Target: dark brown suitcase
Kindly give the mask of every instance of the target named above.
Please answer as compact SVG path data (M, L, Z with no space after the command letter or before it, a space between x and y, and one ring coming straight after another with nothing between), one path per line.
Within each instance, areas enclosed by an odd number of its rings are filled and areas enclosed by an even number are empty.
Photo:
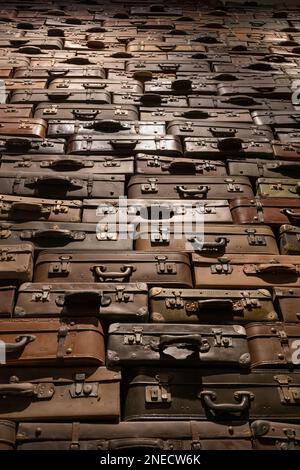
M26 153L31 154L48 154L46 155L64 154L65 150L66 142L64 139L51 139L31 138L6 136L0 135L0 154L22 154Z
M8 317L12 316L14 310L17 288L16 283L3 280L4 281L0 281L0 300L1 298L0 307L0 318L3 317ZM1 451L1 447L0 445L0 449Z
M210 98L211 102L210 106L219 109L228 109L226 108L237 109L246 108L250 110L285 110L294 111L294 108L292 104L289 100L271 100L260 98L255 98L251 96L245 95L240 94L227 97L218 97L214 96ZM200 108L207 107L206 103L207 97L203 98L201 95L197 96L192 95L188 98L189 106L197 108L200 107Z
M85 450L116 451L148 449L155 449L171 451L200 450L251 450L251 435L248 424L236 424L232 422L221 424L212 422L182 421L174 421L168 422L156 421L155 426L150 422L121 422L115 425L94 423L20 423L18 428L17 441L18 450Z
M31 103L39 106L41 103L49 103L48 108L50 110L56 111L58 106L62 104L67 104L67 102L80 104L83 103L97 105L105 104L110 104L111 100L111 94L105 90L100 91L92 89L87 91L83 90L47 90L31 90L25 89L13 92L10 101L11 104L20 103Z
M273 139L273 135L271 129L267 126L256 126L245 123L239 124L233 123L228 125L228 123L220 123L216 121L209 123L212 125L208 126L206 122L187 120L189 121L172 121L167 124L167 134L179 135L185 137L220 138L251 139L251 138L255 141L260 141L267 142ZM228 120L230 123L230 118Z
M50 54L38 57L32 57L30 61L30 66L36 68L42 67L42 68L46 67L51 68L60 66L66 64L75 68L79 66L97 66L103 69L113 68L115 69L124 70L125 66L125 60L119 60L123 57L127 58L127 53L121 52L113 54L97 53L99 52L94 53L91 51L81 51L77 53L73 51L65 52L58 54ZM23 66L24 64L18 62L17 66Z
M137 175L130 178L128 185L128 199L141 198L151 199L155 198L170 199L198 199L235 199L239 193L250 198L254 195L248 178L243 177L232 178L191 176L174 176L176 175L151 177Z
M252 254L236 255L229 255L217 259L210 257L206 257L193 253L192 260L194 271L195 287L200 288L236 288L240 289L261 288L270 288L274 286L283 286L300 287L300 256L280 255L258 255Z
M246 95L251 96L255 98L272 99L276 99L277 100L281 99L286 100L290 100L292 92L290 86L278 86L270 84L259 86L260 85L255 86L247 85L237 87L233 85L228 85L224 83L220 83L219 85L216 85L217 89L217 93L222 96Z
M68 319L11 319L6 320L2 319L0 325L0 336L1 344L5 345L6 357L6 365L10 367L15 366L39 367L44 366L50 367L83 366L100 366L105 364L105 357L104 334L99 319L86 317L83 319L72 318Z
M238 198L229 202L234 223L241 224L258 224L260 223L269 225L275 227L277 227L283 224L288 223L295 225L299 225L300 221L300 204L297 199L287 198L262 198L256 197L252 199L243 199Z
M169 80L152 80L145 83L144 90L146 94L149 93L165 95L189 95L193 94L212 95L217 95L218 93L216 84L204 83L204 80L199 80L186 78L184 79L178 79L173 81Z
M0 107L0 122L4 121L5 123L6 118L12 118L10 117L19 118L31 118L33 115L33 106L31 105L21 104L17 105L5 104L1 104Z
M0 184L2 193L9 195L36 196L46 198L69 199L106 197L110 198L124 195L125 176L119 175L96 175L91 171L79 176L75 173L67 172L57 175L49 174L41 172L29 174L21 170L16 172L0 172Z
M106 91L112 93L116 91L120 92L129 93L143 93L143 87L141 83L136 80L129 80L125 82L115 80L111 80L103 79L105 80L93 79L75 79L54 79L49 85L49 90L82 90L86 91L88 90L95 91L99 90Z
M218 159L231 157L240 158L268 158L273 159L273 149L270 141L257 141L253 135L253 139L249 138L227 137L224 138L218 137L211 138L207 137L203 138L199 137L184 137L184 156L189 157L196 158L200 155L200 158L216 158Z
M169 253L165 256L154 253L140 253L130 252L110 253L106 252L100 253L86 252L78 253L54 253L42 252L38 258L35 267L34 282L42 282L61 283L62 279L68 282L116 282L120 283L129 282L145 282L150 285L192 287L192 282L189 257L185 254Z
M35 421L39 419L43 421L64 421L84 420L111 421L118 422L120 418L120 381L121 377L119 372L109 370L104 367L81 368L77 366L76 368L69 367L65 368L21 368L15 367L3 368L0 380L0 413L1 419L11 419L19 421Z
M245 326L251 359L251 368L272 368L277 367L298 368L300 363L299 351L300 337L300 325L275 322L273 323L249 323Z
M188 106L187 101L187 97L183 96L163 95L151 93L139 94L123 93L119 93L115 92L112 97L112 102L116 105L122 106L127 106L132 105L142 107L171 107L180 108ZM206 102L209 107L211 102L208 103Z
M272 146L274 155L274 157L284 160L293 160L296 162L300 162L300 142L299 144L295 143L288 143L290 142L283 143L276 141L274 141Z
M253 159L235 160L227 159L228 173L232 176L246 176L255 181L258 177L271 178L295 178L300 177L300 159L299 163L292 161L277 160L275 161L267 161L264 159Z
M79 39L65 39L64 44L64 50L77 51L81 52L82 51L95 51L112 53L125 52L126 50L126 44L121 44L112 38L111 37L109 42L108 40L104 41L100 38L94 37L93 39L87 38L83 40Z
M249 373L234 371L224 371L220 374L219 370L194 368L178 369L171 368L165 369L133 368L127 376L124 391L124 421L132 421L181 420L188 419L204 420L208 419L219 422L228 419L240 421L244 419L265 419L298 422L299 402L298 397L300 372L290 372L285 370L267 371L256 370Z
M274 299L274 303L278 312L285 323L299 323L300 319L300 310L299 306L300 290L299 288L281 287L276 287L273 289Z
M213 73L199 73L195 72L188 75L183 72L179 72L176 74L178 79L184 79L184 78L201 82L205 85L227 85L234 86L237 88L247 86L255 87L258 86L290 86L291 82L290 78L283 74L266 73L263 75L254 72L252 73L231 73L227 72ZM226 64L220 64L219 67L226 67ZM227 63L227 58L225 54L225 60L222 61ZM201 92L199 92L200 96Z
M38 138L42 138L46 137L47 129L47 123L44 119L26 118L5 117L5 118L0 119L0 135L11 136L29 137Z
M298 112L291 113L290 111L252 111L252 116L254 123L260 126L262 125L266 125L274 127L283 127L300 128L300 113Z
M238 325L199 325L151 324L126 324L117 323L110 325L108 332L106 364L111 367L131 367L141 365L177 366L182 367L191 366L242 367L246 368L250 366L250 360L245 329Z
M296 255L300 254L300 228L291 225L285 224L280 227L279 234L279 238L280 252L281 254Z
M202 123L211 123L213 125L226 122L235 123L246 123L253 124L253 120L248 110L225 110L189 108L184 109L168 107L163 108L159 107L155 108L141 108L140 111L141 120L150 121L163 121L177 123L182 119L184 127L186 120L190 133L194 135L198 122L201 126ZM175 133L172 129L170 133ZM182 135L182 131L177 133Z
M24 318L71 317L95 317L100 318L101 322L108 324L116 322L144 322L148 321L148 289L146 283L134 283L116 284L103 283L101 287L97 284L72 283L52 284L46 285L42 283L27 283L21 285L18 292L18 299L12 315L16 318Z
M266 451L273 450L299 450L300 446L300 426L296 424L286 423L281 423L263 420L258 420L251 423L252 444L255 450L262 450Z
M186 174L206 176L227 176L226 167L222 161L214 160L214 161L195 159L176 157L168 157L143 154L142 153L135 156L135 174L168 175L176 174L181 175Z
M0 248L0 280L6 282L8 281L29 282L32 280L33 272L33 262L34 248L31 243L21 243L23 244L11 245L2 245Z
M46 120L59 119L87 121L88 122L97 119L102 119L106 120L110 119L117 120L135 121L139 119L138 108L129 105L125 106L111 105L104 105L106 104L92 106L86 103L78 103L75 105L71 103L58 103L50 105L47 103L41 103L36 106L34 116L37 118L42 118Z
M82 202L74 200L72 201L68 201L45 199L30 198L15 196L0 195L0 221L6 220L23 221L41 220L53 222L81 222Z
M2 420L0 422L0 451L9 450L11 451L15 449L16 441L16 425L17 424L12 421L8 421Z
M106 78L105 70L99 67L91 66L76 66L69 67L64 64L59 65L61 66L51 67L53 68L45 67L19 67L15 69L14 78L46 78L50 80L57 78L61 78L65 77L70 78L77 78L84 77L104 79Z
M244 290L227 290L213 289L209 290L189 289L172 290L159 287L155 287L150 290L149 295L150 319L155 323L200 323L216 325L219 324L246 323L250 321L270 321L279 320L273 305L271 293L264 289L242 291Z

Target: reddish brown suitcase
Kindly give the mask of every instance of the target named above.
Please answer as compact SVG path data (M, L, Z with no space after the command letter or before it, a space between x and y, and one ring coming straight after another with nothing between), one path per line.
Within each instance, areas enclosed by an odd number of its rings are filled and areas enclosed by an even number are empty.
M161 175L169 175L176 174L181 175L186 174L208 176L227 176L226 167L222 161L214 160L214 161L195 159L176 157L175 158L162 156L150 155L140 153L135 156L135 173L138 174Z
M0 422L0 449L1 451L6 450L10 450L10 451L15 449L16 441L16 425L17 424L12 421L8 421L2 420Z
M286 323L299 323L300 319L300 310L299 306L300 302L300 288L280 287L276 287L273 290L275 306L276 305L277 312L281 314L281 319Z
M0 135L0 154L22 154L26 153L31 154L49 154L47 155L64 154L65 150L66 141L63 139L49 139L18 137L6 136Z
M218 159L223 158L225 159L229 157L243 158L268 158L272 159L274 158L272 145L270 141L257 141L253 135L253 139L249 138L240 138L232 136L234 137L218 137L212 138L204 137L206 138L198 137L184 137L184 156L196 158L199 156L205 158L216 158Z
M12 118L10 117L19 118L31 118L33 115L33 107L32 105L20 104L16 105L8 104L1 104L0 107L0 122L4 121L5 123L6 118Z
M33 270L33 264L34 248L31 243L21 243L23 244L9 245L2 245L0 248L0 281L8 281L29 282L32 280Z
M262 420L255 420L251 425L252 442L255 450L262 450L266 451L275 450L288 450L288 451L300 449L300 426L296 424L284 423Z
M290 223L294 225L299 225L300 219L300 204L297 199L287 198L261 198L257 197L250 199L242 199L238 198L229 202L233 219L236 224L244 224L261 223L276 227L286 223Z
M14 136L40 138L45 138L47 131L47 122L42 119L36 119L32 118L26 119L24 118L6 117L1 119L0 120L0 135L10 136L10 135Z

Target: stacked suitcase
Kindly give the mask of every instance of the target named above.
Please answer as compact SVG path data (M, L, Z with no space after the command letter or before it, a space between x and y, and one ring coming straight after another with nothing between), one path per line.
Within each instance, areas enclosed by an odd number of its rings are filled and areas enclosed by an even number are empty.
M46 2L0 3L0 68L1 90L0 119L0 364L0 449L40 449L108 450L144 448L170 450L272 450L300 449L300 102L298 97L300 65L300 8L291 3L257 2L178 2L174 0L151 5L148 1L72 2L57 0ZM190 227L182 232L182 220Z

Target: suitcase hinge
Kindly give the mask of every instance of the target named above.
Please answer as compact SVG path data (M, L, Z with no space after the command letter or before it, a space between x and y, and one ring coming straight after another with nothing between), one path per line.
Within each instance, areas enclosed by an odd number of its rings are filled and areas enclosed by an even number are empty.
M54 106L54 105L44 109L43 114L43 115L47 114L48 116L49 114L52 115L57 114L58 110L57 106Z
M43 286L42 290L37 292L33 292L31 300L35 302L49 302L50 298L50 290L51 290L50 286Z
M97 232L96 236L97 240L102 241L116 241L118 237L118 236L117 232L110 232L109 229L109 225L107 224L98 224L97 228Z
M165 304L167 308L183 308L184 306L184 302L181 296L182 292L180 291L173 291L174 297L172 298L166 298L165 300Z
M255 229L246 229L245 231L247 234L248 244L251 246L265 246L267 245L265 237L262 235L257 235Z
M141 191L144 193L154 193L158 192L158 188L157 181L159 181L155 178L148 178L148 182L150 183L142 184L141 187Z
M168 227L159 227L156 231L155 228L152 232L151 230L151 242L154 243L169 243L170 241L170 235Z
M3 262L7 262L16 261L16 257L10 252L9 253L9 249L5 249L5 248L0 250L0 261Z
M156 256L155 258L157 261L156 265L157 267L157 273L160 274L175 274L177 273L176 264L174 263L168 263L166 262L168 258L167 256Z
M212 332L214 336L215 340L214 346L221 347L231 347L233 346L232 341L232 339L228 337L223 337L223 334L222 329L212 329Z
M88 398L93 397L98 398L98 401L101 398L100 393L100 387L98 382L85 382L85 375L84 373L82 374L76 374L75 377L74 383L72 384L70 388L70 392L71 398L80 398L84 397Z
M70 271L70 260L73 258L70 256L60 256L59 258L59 262L50 263L48 274L62 275L67 275Z
M218 259L219 263L217 264L212 264L211 267L211 273L214 274L231 274L233 270L233 268L230 264L228 258L220 258Z
M278 376L274 376L274 380L278 382L279 386L279 390L278 388L281 403L284 404L296 404L300 402L300 387L290 387L291 377L286 375L276 375Z
M122 286L116 286L116 301L119 302L125 302L125 303L129 302L133 302L134 298L134 295L126 292L126 288Z
M124 335L124 337L123 344L130 345L139 345L143 344L143 339L142 335L143 331L143 329L144 328L136 326L138 327L133 327L133 332L132 334Z
M57 352L56 357L59 359L63 359L65 355L65 347L64 347L66 336L68 335L69 331L68 327L66 326L61 326L58 330L58 341ZM72 349L70 348L68 348L68 353L69 355L72 351Z

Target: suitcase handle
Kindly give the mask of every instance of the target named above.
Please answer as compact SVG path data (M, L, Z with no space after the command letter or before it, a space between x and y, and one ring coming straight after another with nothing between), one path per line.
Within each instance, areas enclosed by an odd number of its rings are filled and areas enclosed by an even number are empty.
M10 384L6 384L0 385L0 396L4 396L9 395L15 396L19 395L24 396L32 396L36 395L35 387L34 384L30 383L14 383Z
M207 299L203 300L199 300L197 303L198 307L198 310L207 309L215 310L224 309L231 311L233 311L234 307L234 303L232 300L228 299ZM192 312L193 314L196 312ZM243 308L240 309L243 310ZM197 312L200 313L202 312Z
M19 47L18 49L18 53L33 54L45 54L39 47L33 46L25 46L23 47Z
M265 56L260 60L262 60L267 62L271 62L278 63L287 62L284 56L275 54L270 54Z
M121 266L120 271L121 272L114 272L106 271L106 266L102 265L98 266L94 266L94 270L97 277L104 280L111 279L121 279L124 281L123 282L132 275L132 274L136 269L136 267L132 265L125 265Z
M275 90L275 87L269 86L271 87L251 87L255 90L263 93L267 93L271 92Z
M300 122L300 115L298 114L299 115L291 114L290 117L297 122Z
M40 239L53 240L51 239L64 240L84 240L85 236L84 232L73 232L68 230L60 229L49 229L47 230L43 230L29 231L31 230L21 232L20 237L23 240Z
M15 341L17 342L13 343L5 343L4 341L6 355L7 354L9 354L17 352L21 350L28 344L36 339L36 337L31 335L21 335L16 337Z
M57 78L58 77L62 77L67 75L69 71L69 69L61 69L51 70L52 69L48 70L47 71L48 76Z
M210 126L209 131L214 137L233 137L235 136L237 131L235 128L231 128L225 129L215 127L211 127Z
M41 167L47 167L55 170L59 170L61 171L66 169L68 171L76 171L83 168L90 167L94 167L93 162L89 161L84 162L78 159L74 159L62 158L64 159L55 160L48 163L44 162L44 164L41 164Z
M108 441L108 450L118 450L144 448L148 448L163 449L163 442L161 439L139 438L124 438L122 439L115 439Z
M44 207L43 204L24 202L13 202L11 205L10 210L11 214L13 212L20 212L22 216L23 214L21 213L26 212L35 212L39 214L44 213L50 213L51 211L50 207Z
M10 152L20 153L21 152L28 153L29 150L33 148L34 145L33 142L28 139L24 139L20 138L21 139L16 138L12 138L7 140L4 145L5 145L5 149Z
M71 96L71 93L64 91L52 91L47 93L47 96L50 101L63 101Z
M160 341L157 348L161 351L172 345L176 345L182 348L187 347L187 349L192 348L200 352L207 352L210 348L210 346L206 339L203 340L201 335L187 335L179 336L165 335L160 336ZM156 348L154 345L154 349Z
M254 70L265 71L270 71L277 70L268 63L253 63L255 64L251 64L248 66L244 68L247 69Z
M69 190L74 189L81 189L83 188L83 184L78 180L74 179L70 179L69 177L59 176L56 177L52 176L46 176L42 177L43 176L26 180L25 181L24 186L37 185L42 185L59 186L63 186L69 189Z
M189 110L191 111L186 111L179 114L178 115L178 116L185 117L189 119L209 119L207 118L211 117L211 113L206 112L199 110Z
M134 150L138 142L137 140L119 140L121 141L115 140L110 140L109 142L112 147L117 150Z
M197 188L186 189L184 186L176 186L176 189L178 193L185 195L192 195L190 196L197 195L206 195L208 192L210 188L207 186L200 186Z
M118 132L122 130L130 130L130 125L119 122L121 121L111 120L99 120L85 126L82 127L86 128L90 128L89 127L96 131L106 133L114 133Z
M164 45L158 45L157 47L159 50L167 52L168 51L172 51L176 49L176 45L168 44Z
M22 39L10 39L9 41L10 45L15 46L13 47L18 47L25 46L29 41L30 40Z
M99 306L105 307L110 305L112 301L109 296L104 296L102 291L88 290L82 291L66 291L63 295L59 295L56 299L56 305L63 307L70 307L75 306L78 304L92 305L94 306L101 307ZM72 314L74 313L72 310Z
M226 138L219 141L218 140L217 146L220 151L225 152L236 152L234 153L241 151L243 148L242 143L243 145L243 141L242 139L231 137L233 138Z
M288 208L284 208L282 211L282 213L286 215L289 219L299 220L300 218L300 212L294 212L294 210Z
M244 273L249 275L254 274L254 275L261 274L266 274L270 273L277 274L299 274L299 271L296 265L291 264L269 263L265 263L267 264L249 265L245 265L244 268Z
M293 163L280 162L272 163L266 164L266 169L268 169L274 171L279 171L283 169L289 170L293 172L294 171L300 170L300 163L296 163L292 162Z
M90 58L84 57L74 56L76 57L69 58L64 61L64 63L66 63L76 65L93 65L95 64L88 59Z
M239 95L241 96L233 96L226 100L226 102L231 104L243 106L248 106L259 105L260 103L258 102L253 98L249 96L243 96Z
M162 97L158 94L152 94L148 93L141 96L139 100L142 105L147 106L160 106L162 102Z
M192 86L192 81L188 79L177 79L172 82L171 87L174 91L183 92L187 91L186 92L191 90Z
M210 391L204 391L200 393L199 398L203 399L204 405L215 413L222 413L226 412L231 413L239 413L249 409L250 405L250 401L254 398L253 394L247 391L238 391L234 393L234 399L241 403L215 403L217 396L216 392Z
M107 47L103 41L98 40L94 39L95 40L88 40L86 43L87 47L90 49L95 49L99 50L107 48Z
M84 120L92 120L96 118L100 111L96 110L86 110L88 111L74 109L73 111L72 109L72 114L73 114L75 119Z
M178 71L178 70L180 66L179 64L163 64L161 63L157 65L163 72L174 72Z
M105 89L107 86L107 84L105 83L83 83L83 87L86 89Z
M215 238L215 242L206 242L202 243L202 242L198 240L197 236L192 236L187 239L187 240L191 242L196 242L194 243L201 245L201 249L196 247L196 251L200 252L209 251L215 251L213 250L220 251L227 246L226 245L230 241L225 237L217 237Z
M177 160L175 161L174 161L169 164L162 165L162 170L168 170L173 174L181 174L179 175L186 174L195 174L196 172L196 164L192 162L188 162Z

